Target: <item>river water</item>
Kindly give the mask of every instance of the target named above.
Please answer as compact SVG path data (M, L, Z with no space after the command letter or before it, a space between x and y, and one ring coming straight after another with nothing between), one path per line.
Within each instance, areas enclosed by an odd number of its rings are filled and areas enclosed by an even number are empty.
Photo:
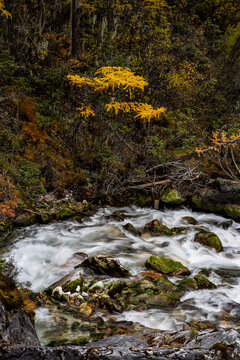
M227 224L225 218L211 214L193 212L188 209L159 211L146 208L126 207L119 209L109 207L98 211L95 215L81 223L74 221L57 222L46 225L36 225L17 231L14 236L1 250L1 256L11 257L20 271L18 278L20 283L36 292L44 289L73 270L74 263L68 260L75 252L83 252L90 256L98 254L110 254L115 256L133 275L144 270L144 264L150 255L157 254L181 262L191 270L193 276L204 269L209 279L218 287L214 290L208 290L188 291L182 298L177 308L169 310L151 309L142 312L130 311L115 316L115 320L127 320L137 322L147 327L164 330L177 330L182 329L193 320L211 321L218 327L228 327L240 328L240 224L235 222ZM156 236L146 239L131 234L122 228L126 223L130 223L138 229L142 229L146 223L154 219L158 219L169 228L181 226L188 226L188 233L174 236ZM193 241L195 234L199 231L197 227L216 233L221 240L224 248L224 252L218 253L213 249L203 246ZM36 313L36 326L39 332L45 327L54 325L51 316L46 309L42 308ZM125 221L109 220L108 216L117 210L126 215ZM182 218L186 216L192 216L199 222L195 226L187 224ZM171 276L170 280L176 283L180 280Z

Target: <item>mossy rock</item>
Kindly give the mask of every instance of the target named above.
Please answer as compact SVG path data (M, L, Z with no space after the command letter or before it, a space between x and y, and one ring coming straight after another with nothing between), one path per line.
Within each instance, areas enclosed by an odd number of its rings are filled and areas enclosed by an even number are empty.
M199 274L195 276L194 279L196 282L199 290L200 289L216 289L216 285L211 282L211 281L201 274Z
M177 305L177 304L180 300L180 296L178 294L171 292L167 292L163 291L157 295L149 296L145 299L145 301L147 308L156 307L162 308L163 307L173 307Z
M63 285L63 291L66 292L70 291L72 293L76 292L77 287L80 286L80 288L82 287L83 283L84 280L82 279L75 279L77 280L70 281Z
M186 201L176 189L167 188L169 189L166 189L161 197L161 201L165 204L172 205L177 205L181 204Z
M24 227L32 225L36 223L38 219L38 218L37 214L27 215L21 214L23 215L19 215L14 221L14 225L18 227Z
M41 219L41 223L46 224L50 222L51 218L49 215L50 214L45 213L43 215L42 213L40 217Z
M138 274L135 278L128 283L121 291L121 292L115 295L115 299L117 297L118 301L120 300L124 306L125 310L149 308L153 306L156 307L170 307L175 306L179 299L179 295L177 291L177 286L162 276L155 281L156 277L148 276L141 280L137 280L140 274Z
M137 202L135 202L137 206L142 207L151 207L152 205L152 199L151 197L147 197L139 196L136 201Z
M219 252L223 251L223 247L221 241L218 236L214 233L213 232L209 232L201 231L195 235L194 241L199 243L205 246L212 247L210 248L215 248L217 252Z
M203 205L202 204L202 199L197 197L192 197L191 202L193 206L201 209Z
M174 227L172 228L171 229L171 230L174 236L175 235L186 234L189 230L189 228L187 227Z
M74 211L68 208L63 208L60 213L58 213L56 217L57 217L58 220L63 220L73 216L74 215Z
M132 224L128 223L127 224L123 226L123 228L132 234L136 236L140 236L141 234L141 232L136 229Z
M109 218L107 219L112 220L118 220L123 221L125 219L125 215L118 211L116 211L107 217Z
M114 277L127 277L131 276L130 272L122 266L118 260L113 257L109 255L97 255L87 258L82 264L81 262L81 267L88 267L93 270L96 274L103 275L108 275Z
M240 206L238 205L224 205L223 210L226 215L231 218L237 221L240 221Z
M144 232L148 233L149 232L153 234L165 235L169 236L173 235L173 233L171 229L170 229L166 226L162 224L159 220L155 219L145 225L144 230Z
M197 225L198 223L198 222L194 217L188 216L186 216L181 219L191 225Z
M152 255L146 262L145 265L147 268L152 269L166 275L186 276L191 274L190 270L179 262L156 255Z
M231 226L232 226L233 222L233 220L229 219L230 220L226 220L221 223L220 224L221 227L226 230Z
M179 284L178 285L180 290L187 291L196 290L198 289L198 285L196 280L193 278L189 278L181 280Z

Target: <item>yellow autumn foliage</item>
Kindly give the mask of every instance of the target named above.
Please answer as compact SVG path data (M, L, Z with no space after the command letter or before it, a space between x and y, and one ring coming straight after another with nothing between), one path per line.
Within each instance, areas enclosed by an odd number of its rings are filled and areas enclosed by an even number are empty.
M94 111L91 107L90 105L86 105L82 104L82 106L77 108L77 109L83 117L84 116L88 117L91 116L95 116L95 112Z
M110 89L114 90L116 88L121 88L128 91L131 96L132 89L139 89L143 91L145 86L149 83L142 77L134 74L130 69L126 68L111 66L106 67L101 67L95 74L93 80L85 77L81 77L78 75L66 75L71 84L81 88L83 86L88 86L92 87L96 91L102 91Z
M0 11L1 15L6 17L7 18L12 18L11 14L5 9L4 1L2 0L0 0Z
M149 104L145 103L140 103L134 102L136 103L128 102L111 102L105 106L107 111L114 110L115 114L117 115L119 111L122 111L126 113L130 113L132 111L136 113L135 118L140 118L146 121L146 119L149 123L153 118L158 118L167 110L163 107L155 109Z
M67 77L71 84L81 88L84 86L89 86L95 91L102 91L111 89L113 92L116 88L120 88L128 92L131 99L132 90L137 89L143 91L144 87L148 85L148 82L141 76L137 75L128 68L126 66L125 68L113 66L108 66L106 67L102 67L96 71L93 79L91 79L77 75L68 75ZM163 107L155 109L150 105L151 104L134 102L117 102L113 101L104 106L108 113L112 109L116 116L120 110L125 113L135 112L135 118L139 118L144 120L150 122L152 118L158 118L167 110ZM95 116L94 111L90 105L80 104L82 105L76 109L80 111L82 116Z
M148 85L148 82L142 77L137 75L128 68L117 67L113 66L109 66L107 67L101 67L95 74L95 76L101 76L99 77L94 77L93 81L94 80L96 84L96 90L105 90L111 88L113 89L122 87L125 90L129 91L130 95L132 90L137 88L143 91L144 87Z
M85 77L81 77L78 75L67 75L67 79L70 81L71 85L74 85L80 88L87 85L93 87L95 87L94 81L90 79Z
M212 138L210 138L211 145L210 146L206 146L206 145L200 148L196 148L195 150L198 155L202 154L209 151L217 151L217 152L223 147L230 145L234 148L239 140L240 142L240 130L238 130L237 134L232 134L234 135L227 136L225 132L220 130L212 133Z

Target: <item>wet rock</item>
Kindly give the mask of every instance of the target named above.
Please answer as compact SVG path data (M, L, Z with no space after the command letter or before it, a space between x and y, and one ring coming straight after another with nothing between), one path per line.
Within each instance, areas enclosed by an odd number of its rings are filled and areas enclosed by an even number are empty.
M156 255L152 255L146 262L145 265L147 268L152 269L166 275L184 276L189 275L191 274L190 270L179 262Z
M169 188L165 190L161 198L161 200L164 204L171 205L177 205L182 204L185 200L177 190Z
M73 293L79 290L76 289L78 288L82 289L84 282L84 281L83 277L79 277L81 278L70 281L66 282L63 286L63 288L64 292L68 292ZM55 292L55 289L54 290Z
M123 221L125 219L125 215L118 211L116 211L107 217L109 218L107 219L112 220L118 220Z
M179 294L174 290L177 288L175 284L172 283L168 280L163 277L155 281L145 279L141 280L134 279L130 282L127 285L121 292L118 297L124 305L125 310L129 310L134 309L138 310L151 308L152 307L173 307L178 303L180 299Z
M20 227L24 227L32 225L36 223L38 219L38 218L37 214L22 214L15 218L13 222L14 226Z
M142 331L135 334L124 334L111 336L106 339L96 341L84 346L68 346L48 347L32 346L34 347L18 346L9 346L0 348L0 359L13 360L19 359L24 360L60 360L64 359L73 360L101 359L110 360L143 360L147 359L156 360L201 360L205 359L214 360L239 360L240 356L240 337L237 331L233 330L217 330L207 329L199 332L195 331L195 336L193 331L180 331L171 333L148 330Z
M88 257L87 254L80 252L76 252L68 259L67 260L63 265L61 265L62 268L69 267L74 267L80 264L84 261L84 259Z
M224 229L228 229L231 225L232 227L233 221L234 220L229 219L231 220L227 220L221 223L220 226Z
M8 345L23 344L29 346L34 346L39 345L39 341L37 335L28 315L26 313L22 308L11 306L11 309L8 309L8 304L4 304L1 300L0 302L0 346Z
M90 315L91 317L92 312L92 308L90 306L87 302L85 302L81 304L79 308L79 313L80 311L81 315L89 317Z
M159 220L155 219L145 225L144 230L145 233L147 233L149 232L153 234L165 235L169 235L169 236L173 235L172 229L171 231L167 226L166 226L162 224Z
M186 216L181 219L191 225L197 225L198 223L198 222L194 217L188 216Z
M235 181L227 179L217 178L215 181L215 183L219 189L222 193L239 193L240 189L240 185L239 181Z
M186 234L189 230L189 228L187 227L175 227L171 228L172 233L175 235Z
M88 267L93 270L96 274L104 275L108 275L114 277L127 277L131 276L130 272L122 266L118 260L113 257L109 255L96 255L98 256L94 256L90 257L84 261L81 265L83 267Z
M214 233L213 232L201 231L195 235L194 241L206 246L213 248L215 248L217 252L219 252L223 251L223 247L221 241L218 236Z
M231 218L235 220L235 221L239 221L240 219L240 206L238 205L224 205L223 210L226 215Z
M199 290L200 289L216 289L216 285L211 282L211 281L201 274L199 274L195 276L194 279L196 282Z
M141 236L141 232L136 229L132 224L128 223L122 227L124 228L124 229L136 236Z
M198 288L198 284L196 280L194 279L196 278L189 278L181 280L179 284L177 285L179 285L179 289L185 291L197 290Z

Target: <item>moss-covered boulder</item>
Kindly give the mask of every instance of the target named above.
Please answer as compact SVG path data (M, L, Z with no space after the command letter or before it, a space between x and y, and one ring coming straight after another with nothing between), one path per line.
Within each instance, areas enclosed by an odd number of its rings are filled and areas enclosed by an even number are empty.
M144 233L149 233L153 234L166 235L170 236L173 235L172 229L171 231L167 226L166 226L162 224L159 220L155 219L145 225L144 229Z
M152 255L146 262L145 265L148 269L152 269L166 275L185 276L189 275L191 274L190 270L179 262L156 255Z
M180 290L187 291L196 290L198 289L198 285L196 280L194 279L196 278L189 278L181 280L179 284L178 285Z
M195 276L194 279L196 282L199 290L200 289L216 289L216 285L211 282L211 281L201 274L199 274Z
M211 232L203 231L201 231L195 235L194 241L199 243L205 246L212 247L210 248L215 248L217 252L219 252L223 251L223 247L221 241L217 235L215 233Z
M188 216L186 216L182 218L183 221L191 225L197 225L198 223L198 222L194 217Z
M177 190L175 189L167 188L169 189L166 189L161 197L161 201L165 204L170 205L177 205L182 204L185 200Z
M37 214L21 214L14 219L13 224L18 227L24 227L29 226L34 224L38 221L38 217Z
M153 307L170 307L175 306L180 299L179 295L177 291L177 286L162 276L157 278L156 276L146 275L145 277L139 280L139 276L137 276L127 284L117 296L123 305L125 310L136 309L147 309Z
M96 274L104 275L108 275L114 277L127 277L131 276L130 272L122 266L118 260L113 257L109 255L98 255L96 256L92 256L85 260L84 261L81 265L81 267L88 267L93 270Z
M229 217L235 220L236 221L240 221L240 206L238 205L224 205L223 208L224 213Z

